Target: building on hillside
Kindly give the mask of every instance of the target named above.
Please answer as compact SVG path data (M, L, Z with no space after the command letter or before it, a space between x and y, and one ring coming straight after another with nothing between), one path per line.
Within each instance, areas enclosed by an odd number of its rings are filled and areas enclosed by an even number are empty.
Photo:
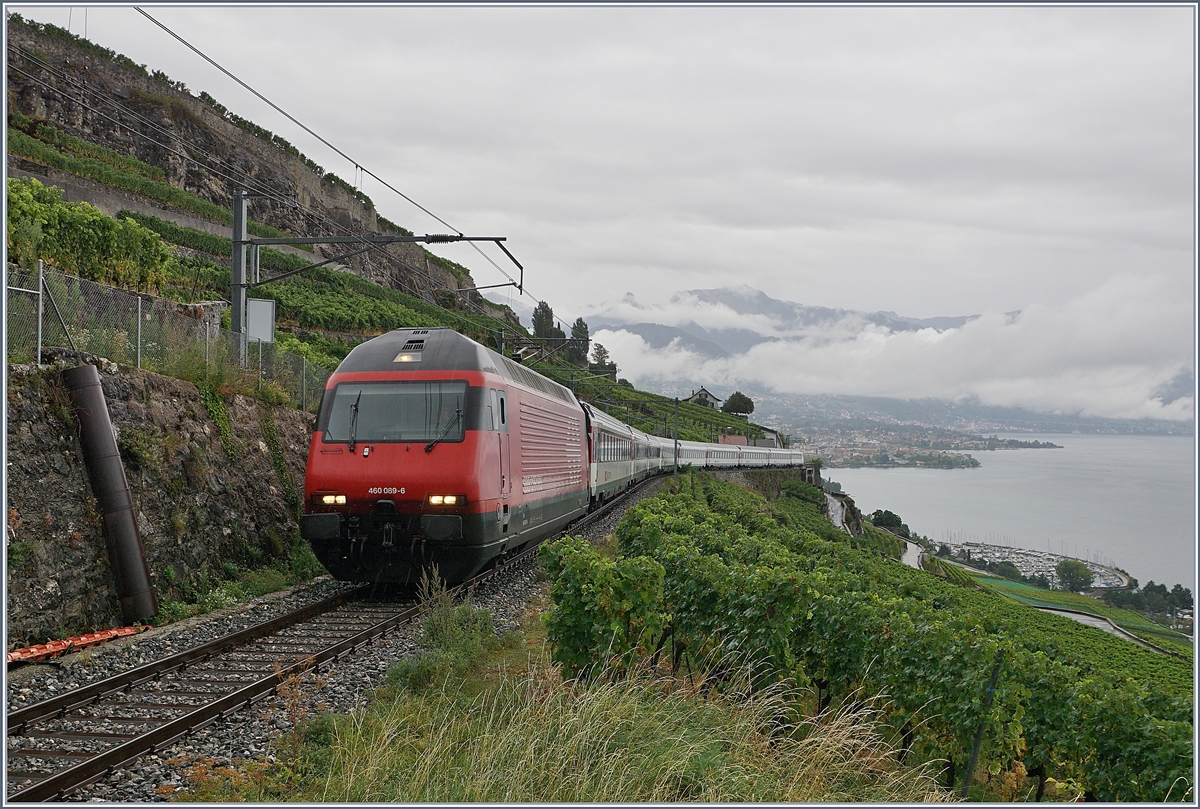
M720 404L720 400L703 387L698 390L695 390L691 395L683 400L685 402L693 403L716 410Z
M718 443L721 444L743 446L748 446L748 439L744 436L722 434L718 436Z
M776 432L768 430L764 430L764 438L753 440L753 446L759 447L778 448L782 446L779 436Z

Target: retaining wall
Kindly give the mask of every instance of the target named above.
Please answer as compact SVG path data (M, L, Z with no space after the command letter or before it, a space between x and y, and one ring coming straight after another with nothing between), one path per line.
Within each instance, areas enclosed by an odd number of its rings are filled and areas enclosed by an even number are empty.
M121 624L121 616L97 509L79 447L77 429L59 370L88 361L98 366L112 421L118 436L154 587L160 599L181 597L187 588L230 575L233 565L246 569L288 555L297 532L295 505L303 490L303 477L314 416L291 408L267 406L237 394L219 396L230 423L229 448L194 384L69 351L51 350L42 368L31 363L8 366L7 568L7 649Z

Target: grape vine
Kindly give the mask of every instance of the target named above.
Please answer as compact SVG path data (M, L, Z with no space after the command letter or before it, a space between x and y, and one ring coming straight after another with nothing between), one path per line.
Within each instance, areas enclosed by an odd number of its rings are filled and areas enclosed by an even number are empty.
M645 500L627 513L617 530L622 556L606 561L580 541L551 546L542 552L552 579L553 609L548 623L555 656L571 677L616 659L618 670L629 671L635 662L702 666L714 684L734 668L752 665L762 679L786 678L811 688L814 711L853 702L865 693L887 695L886 721L894 728L902 756L946 761L945 786L960 788L977 732L983 732L977 778L1010 777L1015 771L1078 784L1097 801L1184 799L1192 780L1192 699L1190 666L1057 616L1045 614L989 592L960 586L880 556L884 546L855 545L847 535L828 531L811 491L783 484L773 500L702 474L686 474L674 492ZM998 660L997 684L988 700L989 679Z

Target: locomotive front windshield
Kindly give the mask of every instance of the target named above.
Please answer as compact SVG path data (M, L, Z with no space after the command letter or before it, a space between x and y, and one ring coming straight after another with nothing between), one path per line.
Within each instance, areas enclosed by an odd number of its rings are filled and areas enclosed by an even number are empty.
M426 442L436 440L440 442L459 442L463 440L467 386L466 381L411 381L407 382L371 382L338 384L331 396L327 395L321 409L319 424L325 442Z

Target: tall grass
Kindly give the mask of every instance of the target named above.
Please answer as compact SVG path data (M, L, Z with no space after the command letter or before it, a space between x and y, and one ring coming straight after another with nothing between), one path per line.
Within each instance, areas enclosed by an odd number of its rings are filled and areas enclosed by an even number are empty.
M559 670L549 664L538 619L530 622L520 644L497 642L488 614L434 592L423 629L421 655L391 669L389 686L366 709L348 717L320 717L308 725L306 749L288 765L244 764L233 770L200 763L192 772L192 799L323 802L646 802L651 801L784 802L849 801L901 802L944 799L927 771L898 766L895 753L878 732L869 709L796 719L797 695L780 688L756 693L726 688L722 697L682 680L650 677L599 677L587 682L563 681Z
M562 684L557 672L534 660L526 673L502 672L496 688L467 701L450 686L380 704L336 729L326 778L302 798L326 801L464 801L479 802L710 801L726 802L917 801L935 797L939 794L927 774L901 768L866 716L843 713L803 724L786 735L772 736L774 721L787 707L779 692L733 701L703 698L668 683L640 680L607 680Z

